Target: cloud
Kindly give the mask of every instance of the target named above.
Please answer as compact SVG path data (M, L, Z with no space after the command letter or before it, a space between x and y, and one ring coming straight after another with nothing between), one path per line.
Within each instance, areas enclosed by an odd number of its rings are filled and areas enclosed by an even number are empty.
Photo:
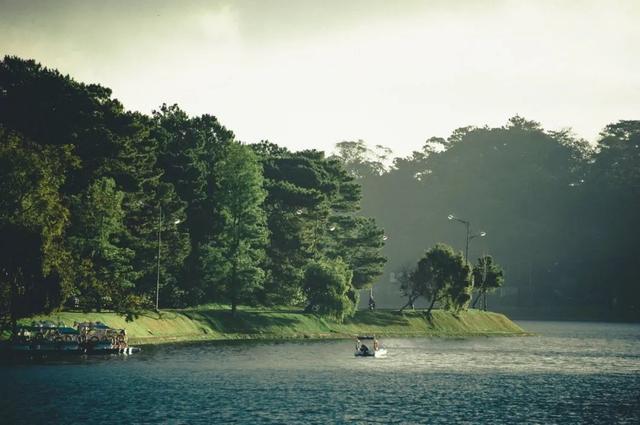
M388 145L401 155L418 148L428 136L446 136L456 127L468 125L500 125L517 112L552 128L573 126L578 134L591 138L608 122L622 118L637 118L640 87L639 28L640 4L636 2L547 2L349 1L253 1L179 2L158 1L126 2L69 1L65 2L1 2L0 51L34 58L84 81L99 82L111 88L127 107L147 112L164 102L177 102L191 114L214 113L244 141L268 139L295 149L312 148L330 149L336 141L362 138L373 144Z

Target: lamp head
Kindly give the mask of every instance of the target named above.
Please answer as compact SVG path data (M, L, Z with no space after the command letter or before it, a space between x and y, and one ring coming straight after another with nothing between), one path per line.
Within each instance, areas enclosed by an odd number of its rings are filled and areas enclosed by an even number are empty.
M453 220L455 218L453 214L449 214L448 217L449 220Z

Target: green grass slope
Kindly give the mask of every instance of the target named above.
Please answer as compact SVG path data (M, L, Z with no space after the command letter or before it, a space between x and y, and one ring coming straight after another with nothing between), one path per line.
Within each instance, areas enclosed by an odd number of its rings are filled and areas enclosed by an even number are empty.
M282 308L272 309L241 308L234 318L226 307L218 306L204 306L198 308L179 310L164 310L160 312L144 312L131 322L127 322L124 317L109 312L99 313L59 312L46 316L37 316L31 320L47 320L68 325L84 321L99 321L115 328L126 328L132 344L150 344L183 341L235 339L284 339L307 338L345 338L360 334L375 334L381 336L463 336L486 335L526 335L526 332L502 314L475 310L464 311L457 315L441 310L434 310L430 321L422 311L410 311L402 313L390 310L360 311L353 317L341 323L312 314L304 314L299 310Z

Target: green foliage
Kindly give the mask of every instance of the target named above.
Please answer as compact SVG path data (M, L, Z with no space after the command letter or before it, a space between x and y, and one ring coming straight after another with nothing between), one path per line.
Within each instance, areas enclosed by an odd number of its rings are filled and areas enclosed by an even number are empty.
M473 275L474 289L479 293L473 304L474 308L480 297L485 297L487 293L494 291L502 286L504 282L504 273L501 267L493 261L493 257L489 255L486 255L479 258L473 268Z
M428 250L418 263L410 278L411 289L409 289L409 294L416 294L431 301L427 311L428 315L436 303L442 303L447 310L459 311L466 308L470 299L470 294L472 289L471 268L460 253L455 253L451 247L443 244L439 244Z
M333 260L324 259L311 262L305 269L303 285L307 297L308 303L306 311L313 312L332 317L340 321L347 317L351 316L355 312L356 306L351 285L352 273L346 264L340 258Z
M233 142L234 135L212 116L190 117L177 106L162 105L152 116L126 111L108 88L95 84L85 84L30 60L7 56L0 63L0 234L2 241L0 315L4 319L56 308L72 293L81 297L86 308L112 308L123 311L154 297L160 245L160 297L162 306L184 306L203 302L235 299L239 302L305 304L304 272L311 262L341 259L353 275L347 293L352 303L357 300L357 291L375 284L384 267L382 226L389 235L390 267L396 268L428 245L442 240L461 248L464 240L460 227L445 222L447 214L458 212L490 236L473 242L470 253L486 249L502 259L516 294L507 301L520 306L602 306L612 311L622 310L637 318L640 295L635 268L640 252L636 224L640 209L640 121L624 120L606 126L595 149L565 131L545 131L538 123L516 115L503 127L461 127L447 138L429 137L421 149L387 167L389 150L380 146L370 150L362 140L338 143L336 156L328 157L315 150L292 152L267 142L252 146L260 161ZM439 302L455 310L466 304L469 295L467 285L450 285ZM407 280L400 288L410 301L423 296L432 301L434 292ZM249 206L237 209L236 200Z
M76 272L75 292L83 308L107 308L121 312L128 312L140 306L134 297L127 297L132 293L137 276L132 263L135 253L124 245L124 239L127 231L124 225L124 216L123 205L124 193L117 190L113 179L101 178L90 185L84 193L72 197L72 208L74 220L68 234L68 242L72 255Z
M177 195L186 203L183 222L180 226L188 231L190 238L189 254L180 265L180 271L176 278L172 299L176 305L185 305L202 302L206 292L203 282L204 271L200 260L203 255L203 250L215 237L215 232L221 225L221 217L216 213L218 206L216 164L223 157L225 150L234 138L233 133L226 129L213 116L190 117L176 105L162 105L159 111L154 112L152 135L158 142L158 165L163 171L162 179L175 187Z
M314 247L315 225L314 212L323 207L324 197L320 189L322 185L321 172L318 168L317 163L299 154L293 154L283 149L264 143L253 147L261 156L265 178L264 183L267 194L264 205L269 233L269 240L266 250L267 257L265 263L266 278L261 296L262 303L271 304L281 304L292 305L304 302L304 295L302 291L302 283L303 271L307 264L317 253Z
M577 213L568 230L576 236L576 254L582 258L582 262L566 271L571 274L575 287L575 299L587 300L591 304L612 312L624 312L635 321L640 317L640 287L637 276L637 267L640 251L638 240L637 222L640 215L640 120L624 120L606 126L595 150L588 155L579 170L581 174L572 187L575 196L584 208Z
M421 297L422 288L418 285L415 285L412 278L415 268L413 265L405 264L396 270L395 274L401 295L407 298L406 304L401 307L400 310L401 311L408 307L415 309L415 303L417 299Z
M567 306L622 310L637 316L640 291L635 283L635 263L640 254L634 217L640 213L638 174L637 121L623 121L606 127L596 150L567 131L545 131L540 124L515 116L505 127L465 127L457 130L447 139L429 138L422 149L405 158L396 158L393 169L379 176L368 176L360 179L363 189L362 214L374 217L390 237L386 248L389 270L398 268L428 245L442 241L464 250L465 236L463 227L446 219L449 214L457 214L472 222L474 231L487 231L487 237L473 240L470 246L470 258L490 251L509 272L510 289L494 300L494 305L545 309Z
M33 61L6 56L0 66L0 123L10 130L21 133L40 146L71 146L79 159L79 167L69 167L64 170L67 177L60 189L64 198L69 198L86 192L93 182L102 178L113 178L118 190L124 193L123 205L126 234L122 235L123 245L135 253L133 264L138 276L134 288L138 294L150 296L155 289L158 219L159 205L163 208L166 217L181 218L185 205L177 196L172 185L161 179L162 171L157 168L157 142L150 134L151 121L143 115L126 111L117 100L111 98L111 90L97 85L80 83L56 71L45 68ZM161 248L167 255L161 265L163 280L170 284L188 251L188 235L174 227L164 226L165 237ZM77 221L72 215L71 222Z
M69 263L69 255L63 244L63 234L69 220L69 212L63 202L60 189L65 179L65 171L76 167L78 162L70 146L40 146L30 142L20 135L0 128L0 235L0 321L11 321L14 325L18 318L58 308L69 292L73 273Z
M386 260L381 251L384 245L384 231L377 226L374 219L367 217L348 215L337 215L331 218L331 243L327 249L329 258L343 258L353 272L352 286L358 290L371 287L377 278L382 274Z
M3 318L54 309L71 296L86 310L107 309L126 314L153 303L158 279L160 306L186 306L204 302L230 302L235 312L238 303L303 304L308 300L303 285L304 270L313 259L342 257L353 278L345 293L352 306L358 302L358 289L370 286L383 269L382 232L372 220L357 215L361 196L360 186L340 161L313 150L294 153L267 142L249 148L234 142L234 135L211 116L190 117L176 105L163 105L150 116L126 111L109 89L95 84L84 84L30 60L6 56L0 63L0 124L2 131L3 190L0 201L5 269L10 270L0 289ZM7 241L19 238L21 245L14 250ZM18 298L29 289L28 298Z
M172 182L166 181L163 177L163 170L157 166L158 142L149 132L153 125L147 117L123 113L122 120L134 120L136 132L126 137L120 137L115 141L119 147L116 155L108 161L109 167L104 169L103 176L115 178L117 188L124 191L125 224L128 231L125 237L127 246L135 252L133 263L135 270L139 272L135 286L137 295L151 299L155 297L157 273L158 239L158 232L161 231L160 255L162 259L160 264L162 300L169 301L166 305L175 301L174 287L184 260L190 252L189 233L184 229L176 225L176 221L184 221L186 204L178 195Z
M382 230L376 226L374 220L355 215L358 210L361 195L359 186L345 169L340 161L325 158L323 154L313 151L291 153L264 142L253 147L262 156L265 175L265 183L268 193L265 205L271 239L267 248L267 278L265 283L264 298L267 303L299 304L305 301L302 289L302 271L313 258L342 258L354 273L353 284L355 290L370 286L381 273L385 260L381 253L383 242ZM354 291L353 300L357 298Z
M392 151L388 148L381 145L376 145L374 150L370 149L362 139L357 141L343 141L336 144L336 153L333 158L338 159L344 166L348 173L357 178L363 178L369 176L374 176L383 174L387 169L385 162L388 161Z
M203 258L204 266L208 273L207 280L215 294L221 295L230 302L234 313L240 302L255 303L255 294L263 282L264 272L260 267L264 257L264 246L266 242L267 234L265 223L265 216L262 206L266 194L263 188L263 179L260 166L256 156L251 149L238 143L229 146L226 157L218 163L216 172L219 177L220 214L223 220L223 225L216 240L212 242Z

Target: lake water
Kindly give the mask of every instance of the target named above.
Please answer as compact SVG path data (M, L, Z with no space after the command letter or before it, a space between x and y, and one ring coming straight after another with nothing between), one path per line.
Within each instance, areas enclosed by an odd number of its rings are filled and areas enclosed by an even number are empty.
M621 324L522 321L518 324L539 336L526 337L443 339L384 339L389 352L387 359L354 358L352 341L250 342L207 343L146 347L142 353L129 357L86 358L69 361L10 364L0 364L0 424L197 423L294 423L315 424L338 423L540 423L640 423L640 324Z

